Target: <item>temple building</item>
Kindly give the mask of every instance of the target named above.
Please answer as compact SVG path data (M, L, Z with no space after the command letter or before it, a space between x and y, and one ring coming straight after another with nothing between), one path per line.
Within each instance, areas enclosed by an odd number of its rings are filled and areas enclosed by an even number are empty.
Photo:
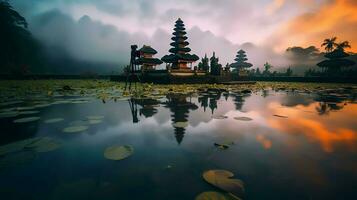
M235 62L230 65L231 68L233 68L233 72L237 74L239 76L248 76L248 72L247 69L253 66L252 64L247 62L248 61L247 56L245 51L241 49L241 50L238 51L235 60L234 58Z
M143 72L155 70L155 66L163 63L160 59L156 58L154 58L154 55L157 54L157 51L150 46L145 45L144 44L142 48L138 50L140 54L140 57L136 60L136 64L141 65L141 71Z
M170 69L171 74L178 73L189 73L194 71L187 65L199 60L198 56L194 54L190 54L188 53L192 50L188 47L189 43L189 42L185 41L188 39L186 35L185 27L183 21L179 18L176 22L172 38L173 42L169 44L173 47L168 51L172 54L163 56L161 60L165 62L166 63L171 64Z

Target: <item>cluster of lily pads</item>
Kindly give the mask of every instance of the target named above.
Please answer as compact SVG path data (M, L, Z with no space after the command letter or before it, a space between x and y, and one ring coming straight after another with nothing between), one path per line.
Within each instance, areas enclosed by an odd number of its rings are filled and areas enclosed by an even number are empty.
M346 98L357 93L357 86L345 84L295 83L258 82L257 84L249 85L224 85L220 84L170 85L137 84L137 89L129 91L125 89L124 83L111 82L106 80L40 80L38 81L0 81L0 119L5 118L14 118L14 123L26 123L40 120L39 116L31 116L40 113L39 109L53 105L70 103L75 104L79 104L86 103L96 98L100 100L104 103L132 99L160 99L173 94L180 94L199 95L210 94L218 91L221 92L243 95L260 91L269 90L304 93L316 93L327 99L342 98ZM47 137L38 137L20 141L5 145L0 146L0 167L25 163L34 160L38 154L56 150L63 144L60 140ZM207 191L200 194L196 197L196 200L218 199L225 200L239 199L243 197L244 193L244 185L242 180L232 178L234 173L224 170L208 170L203 173L203 179L216 188L216 191ZM115 145L106 148L103 154L106 159L117 161L125 159L134 154L134 147L127 145ZM88 129L90 125L102 123L104 116L88 116L85 120L80 120L69 123L67 127L63 129L63 132L70 133L79 133ZM227 149L235 143L215 143L214 145L220 149ZM184 128L189 125L187 121L174 122L173 126L177 128ZM63 117L44 120L44 123L50 124L64 121ZM241 121L251 121L251 118L244 116L238 116L233 119ZM227 119L227 116L214 116L213 119ZM279 115L273 115L276 117L287 118L287 116ZM19 116L22 118L15 118Z
M92 125L99 124L103 122L104 116L87 116L86 119L82 120L79 120L71 122L67 127L63 129L63 132L68 133L77 133L85 131L90 127L88 126ZM52 119L55 120L57 119Z
M12 103L6 100L10 97L17 97L11 101L17 101L27 97L36 95L39 97L51 97L70 96L95 97L102 100L104 103L111 100L115 101L120 100L125 100L130 97L135 98L161 98L168 94L196 94L199 92L208 92L213 90L218 91L244 94L263 90L288 91L307 93L316 92L324 93L329 92L348 90L353 93L356 93L357 89L356 85L342 84L316 83L295 83L273 82L258 82L254 84L226 85L220 84L197 84L165 85L141 84L137 84L136 88L129 91L125 89L125 84L106 80L38 80L34 81L28 80L22 81L0 81L0 89L2 93L0 96L4 101L0 102L0 106Z
M43 153L53 151L61 147L62 145L62 141L54 138L46 137L37 137L35 138L27 139L8 144L0 146L0 167L12 166L27 163L35 159L38 153Z
M220 190L221 191L208 191L200 193L196 198L196 200L240 200L244 194L244 185L243 180L231 178L235 176L232 172L225 170L208 170L203 173L203 179L210 184Z

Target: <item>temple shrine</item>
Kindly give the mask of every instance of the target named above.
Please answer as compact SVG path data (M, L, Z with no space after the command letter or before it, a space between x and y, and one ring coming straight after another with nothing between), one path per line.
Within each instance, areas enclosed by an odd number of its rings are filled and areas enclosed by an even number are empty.
M142 45L144 46L137 51L137 45L131 45L131 54L130 65L128 65L123 75L115 75L111 76L111 80L118 81L135 81L161 83L219 83L232 81L232 77L230 69L231 67L235 67L236 65L231 66L227 63L226 67L224 67L219 63L219 59L214 52L212 57L208 59L207 54L202 58L200 62L195 65L192 64L201 59L195 54L191 54L191 48L190 50L186 29L183 21L179 17L175 23L173 30L173 35L171 38L172 42L170 44L169 54L165 55L160 59L153 57L158 53L155 49L148 45ZM156 68L163 63L166 63L166 69L162 68Z
M155 70L155 66L163 63L160 59L152 57L156 54L157 54L157 51L150 46L145 45L140 49L138 50L139 54L139 58L136 60L136 64L141 65L141 71L144 72Z
M183 22L180 18L175 22L175 26L172 39L173 42L169 44L173 47L169 50L171 54L163 56L161 60L168 64L168 70L169 68L171 74L189 73L193 73L192 66L187 66L190 64L200 59L199 58L198 56L194 54L190 54L188 53L192 50L188 47L189 43L189 42L185 41L188 39L186 35L187 33Z

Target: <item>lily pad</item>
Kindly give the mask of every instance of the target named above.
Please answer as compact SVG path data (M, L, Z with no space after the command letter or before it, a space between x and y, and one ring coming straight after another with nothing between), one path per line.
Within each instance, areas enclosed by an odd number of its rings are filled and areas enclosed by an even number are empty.
M223 149L228 149L229 147L229 145L228 144L224 144L214 143L214 146L220 149L225 150Z
M251 121L254 119L247 117L234 117L235 120L244 121Z
M36 107L31 106L28 106L24 107L17 107L17 110L21 111L24 110L32 110Z
M28 110L30 111L23 111L19 112L19 115L27 115L36 114L40 112L35 110L33 110L35 111Z
M186 121L182 121L184 122L175 122L173 125L173 127L178 128L184 128L188 127L189 123Z
M208 170L203 173L203 178L209 183L224 191L228 192L238 197L242 196L244 192L244 185L242 181L238 179L233 179L231 178L235 175L232 172L224 170Z
M63 132L69 133L73 133L82 132L88 129L88 126L87 126L81 125L83 126L70 126L63 129Z
M77 120L72 122L68 125L73 126L88 126L89 124L88 120Z
M48 124L56 123L60 122L64 120L63 118L54 118L50 119L43 121Z
M42 137L44 138L39 138L39 139L33 142L26 145L25 148L29 148L34 150L37 152L46 152L53 151L59 148L62 144L61 142L52 138L46 137Z
M99 124L103 122L102 120L92 119L87 122L92 125L95 124Z
M240 200L240 198L232 196L233 195L212 191L206 191L208 192L203 192L198 195L195 199L196 200Z
M48 107L52 105L51 103L47 103L43 104L38 104L33 107L37 108L43 108Z
M22 118L14 120L13 122L16 123L25 123L37 121L41 118L39 117L25 117L27 118Z
M0 119L3 118L12 118L18 116L19 113L16 111L8 111L10 112L6 112L0 113Z
M9 102L4 102L0 103L0 106L7 106L16 104L23 103L23 101L7 101Z
M104 157L111 160L121 160L126 158L130 156L134 153L134 151L133 147L129 145L124 145L126 146L112 146L105 149L104 153Z
M17 152L5 155L5 156L0 158L0 167L9 167L24 164L30 162L36 158L36 153L32 151L19 151L21 152Z
M0 147L0 156L2 156L11 153L21 151L25 148L26 145L35 141L39 139L40 138L30 138L32 139L28 139L15 142L1 146Z

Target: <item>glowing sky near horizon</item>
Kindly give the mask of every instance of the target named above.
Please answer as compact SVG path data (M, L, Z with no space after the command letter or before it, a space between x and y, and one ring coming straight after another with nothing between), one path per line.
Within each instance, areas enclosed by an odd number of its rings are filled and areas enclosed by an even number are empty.
M113 25L118 29L132 33L144 33L149 36L159 29L171 32L174 22L178 17L182 18L188 28L197 27L204 31L211 31L215 36L223 37L233 43L238 44L249 42L256 44L269 46L276 50L284 50L290 46L307 46L314 45L319 47L322 40L328 37L336 36L341 40L349 40L352 44L350 51L357 51L357 30L357 1L353 0L258 0L254 1L248 0L152 0L105 0L101 1L91 0L54 0L50 1L42 0L13 0L14 7L19 9L27 16L33 16L53 9L57 9L77 19L85 15L103 23Z

